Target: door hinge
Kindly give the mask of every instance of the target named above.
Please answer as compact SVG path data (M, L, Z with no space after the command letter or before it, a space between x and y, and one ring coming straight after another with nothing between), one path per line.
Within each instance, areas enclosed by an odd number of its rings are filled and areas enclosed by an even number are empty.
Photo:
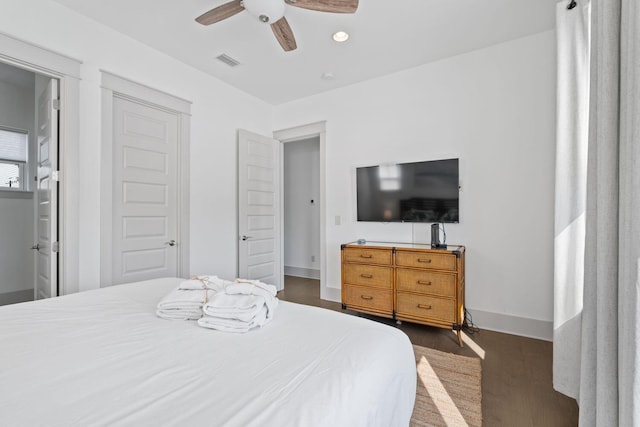
M58 99L53 99L52 102L52 106L54 110L60 110L60 100Z
M54 181L59 183L62 178L62 176L61 171L52 171L51 178Z
M52 249L51 247L52 252L57 253L59 252L59 246L60 246L58 241L52 243Z

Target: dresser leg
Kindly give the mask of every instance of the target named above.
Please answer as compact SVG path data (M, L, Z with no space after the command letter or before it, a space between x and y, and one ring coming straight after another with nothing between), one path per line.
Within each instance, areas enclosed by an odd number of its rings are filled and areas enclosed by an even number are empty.
M463 347L463 345L461 337L461 331L459 328L457 331L458 344L459 342L460 347Z

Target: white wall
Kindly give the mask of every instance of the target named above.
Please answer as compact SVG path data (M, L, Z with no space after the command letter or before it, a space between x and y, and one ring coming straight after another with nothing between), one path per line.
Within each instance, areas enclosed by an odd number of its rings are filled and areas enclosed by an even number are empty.
M319 209L320 177L319 166L320 162L319 137L306 140L285 143L283 156L284 176L284 258L285 274L305 274L302 270L316 270L314 277L319 277L320 257L320 214Z
M0 293L4 293L32 289L34 284L34 255L30 248L34 243L34 205L32 193L20 193L0 190ZM28 131L31 138L34 136L35 118L34 83L28 88L15 85L0 81L0 126L4 126ZM30 143L35 139L30 138Z
M481 314L494 314L507 330L524 334L546 336L551 332L552 308L553 217L555 120L555 32L545 32L279 106L275 110L274 128L279 129L327 120L326 153L327 275L329 287L340 288L340 244L360 238L371 240L429 242L429 225L357 223L355 219L355 166L459 157L462 183L460 224L447 226L448 242L467 245L466 295L468 307ZM543 331L509 330L509 322L516 318L532 319L533 329L541 325ZM341 216L341 225L335 225L335 216ZM488 322L490 316L480 316Z
M239 127L263 134L271 134L272 107L265 103L132 39L49 0L0 0L0 27L4 33L78 59L82 61L80 91L80 167L79 278L81 291L99 287L100 243L100 156L101 128L100 69L105 70L192 101L191 140L191 274L204 273L230 277L236 276L236 189L234 184L236 173L236 134Z
M80 290L91 289L99 285L100 149L100 68L192 101L191 164L191 272L234 276L236 272L236 134L238 127L269 136L273 130L327 120L326 173L327 280L334 291L340 287L339 244L361 237L371 240L428 241L428 226L361 224L355 222L354 168L359 165L423 160L457 156L461 158L461 176L464 188L461 197L461 224L448 226L449 241L467 245L467 305L478 312L548 321L552 320L552 243L555 95L555 45L553 32L542 33L286 104L275 108L224 83L49 0L0 0L0 26L3 32L81 60L80 127ZM342 226L334 225L334 216L341 216Z

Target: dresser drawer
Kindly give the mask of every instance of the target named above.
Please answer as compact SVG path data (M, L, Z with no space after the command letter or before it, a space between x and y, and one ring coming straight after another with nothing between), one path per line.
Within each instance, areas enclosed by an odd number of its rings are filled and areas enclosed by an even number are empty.
M403 268L397 268L397 291L406 291L437 295L455 298L456 275L449 273L443 273L426 270L415 270Z
M442 298L397 292L397 314L454 323L455 321L455 300L446 299Z
M391 249L379 249L367 248L349 247L343 249L344 253L344 259L346 262L350 262L372 264L376 264L391 265L392 261L392 253Z
M344 264L344 279L346 283L368 286L380 287L392 289L393 285L393 268L389 267L354 264Z
M393 310L393 294L391 289L373 288L369 288L357 286L345 285L345 300L342 302L348 306L356 306L372 310L388 312L390 315Z
M452 254L445 254L429 252L419 252L397 251L396 256L396 265L401 266L435 269L452 270L456 270L456 256Z

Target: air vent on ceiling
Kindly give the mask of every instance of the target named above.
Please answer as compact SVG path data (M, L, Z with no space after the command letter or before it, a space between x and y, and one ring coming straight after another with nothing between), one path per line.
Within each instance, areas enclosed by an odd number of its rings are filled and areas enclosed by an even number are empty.
M231 67L234 67L240 65L240 62L229 56L225 54L220 55L215 58L222 62Z

